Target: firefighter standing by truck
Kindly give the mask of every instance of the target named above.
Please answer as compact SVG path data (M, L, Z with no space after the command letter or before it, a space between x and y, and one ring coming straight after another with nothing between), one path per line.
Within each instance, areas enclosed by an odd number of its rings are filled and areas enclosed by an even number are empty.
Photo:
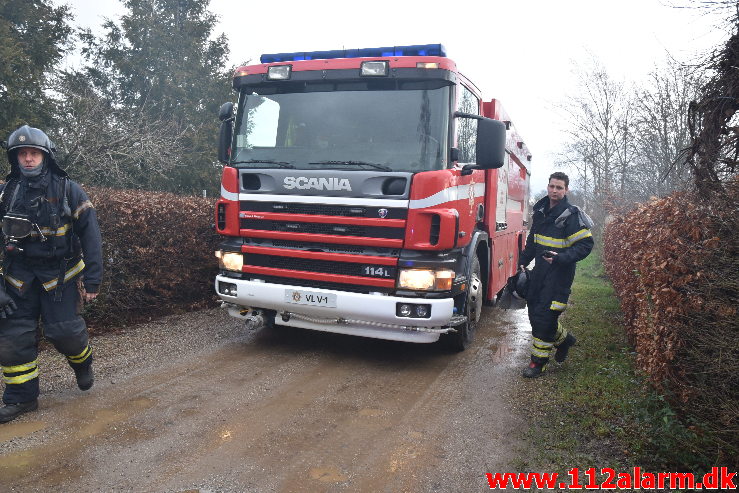
M523 370L523 377L536 378L544 371L553 351L556 362L564 362L569 350L576 342L575 336L562 327L559 317L566 308L577 262L589 256L594 244L591 232L592 222L584 212L569 203L566 196L570 178L560 171L550 175L546 196L535 204L531 229L527 238L526 246L519 259L520 270L535 259L535 267L531 273L526 297L533 336L530 364Z
M39 316L42 322L43 334L68 361L74 371L79 388L86 391L93 386L92 356L85 321L79 316L80 296L77 280L84 271L84 300L90 302L97 296L102 273L101 236L95 212L86 194L56 163L53 146L45 132L25 125L13 132L8 139L7 152L11 170L0 193L0 214L4 243L3 278L0 282L0 358L5 386L3 397L4 407L0 408L0 423L10 421L22 414L37 409L39 391L38 344L37 329Z

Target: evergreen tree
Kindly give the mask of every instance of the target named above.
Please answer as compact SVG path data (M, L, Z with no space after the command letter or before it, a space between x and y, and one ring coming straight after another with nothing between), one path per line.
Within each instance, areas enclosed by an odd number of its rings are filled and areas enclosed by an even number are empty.
M83 54L90 63L85 70L88 80L119 114L124 111L143 116L152 123L166 121L183 132L178 139L177 166L165 175L154 176L147 186L181 192L198 192L203 189L216 190L220 173L216 163L217 113L220 104L231 97L229 82L231 70L226 65L228 50L225 34L210 39L218 17L208 11L209 0L127 0L123 2L128 11L118 23L108 19L103 27L106 34L97 39L90 31L82 32Z
M52 102L47 93L49 86L50 74L54 72L55 65L61 58L69 47L68 42L71 32L68 22L71 17L67 6L53 6L50 1L38 0L0 0L0 109L0 140L4 140L12 130L23 124L28 124L46 129L51 126L54 113Z

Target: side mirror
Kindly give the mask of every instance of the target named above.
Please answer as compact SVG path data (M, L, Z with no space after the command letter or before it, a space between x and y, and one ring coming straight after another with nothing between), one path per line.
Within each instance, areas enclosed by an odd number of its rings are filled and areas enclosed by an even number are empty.
M220 106L219 113L219 120L222 122L233 118L233 110L234 104L231 102L227 102Z
M481 118L478 120L476 150L476 163L480 168L487 169L496 169L504 166L506 154L505 150L506 138L506 124L500 121L487 118Z
M219 134L218 149L218 159L221 163L228 164L231 156L231 147L233 136L233 102L227 102L220 107L219 114L219 119L221 122Z
M233 133L233 128L232 121L222 121L220 127L218 147L218 158L221 163L228 164L231 156L231 148Z

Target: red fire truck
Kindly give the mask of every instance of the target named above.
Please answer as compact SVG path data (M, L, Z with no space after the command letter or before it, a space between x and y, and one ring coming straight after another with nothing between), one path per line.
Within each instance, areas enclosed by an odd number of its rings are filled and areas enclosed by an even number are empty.
M490 305L514 271L525 240L531 155L498 100L484 101L477 87L459 72L441 44L261 55L260 64L237 68L232 85L238 93L238 104L226 103L220 109L219 160L224 164L221 193L215 209L216 228L223 240L217 255L221 269L214 286L228 312L254 326L279 325L392 340L428 343L443 339L453 349L462 350L470 343L484 303Z

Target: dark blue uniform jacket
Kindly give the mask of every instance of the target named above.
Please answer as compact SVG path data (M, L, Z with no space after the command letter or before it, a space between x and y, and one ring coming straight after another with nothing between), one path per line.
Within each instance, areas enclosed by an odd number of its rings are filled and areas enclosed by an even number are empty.
M535 259L535 266L531 275L527 298L530 307L545 301L551 310L562 311L566 308L575 273L576 263L588 256L594 245L589 222L578 208L569 204L566 196L554 207L549 209L549 198L545 197L536 203L533 209L532 227L527 238L526 246L520 257L519 264L525 266ZM541 255L546 251L558 252L551 265Z
M22 295L26 286L35 278L39 279L47 292L56 288L60 274L64 270L64 282L68 282L84 272L84 285L87 292L94 293L98 291L102 278L102 246L101 235L94 209L87 195L78 184L66 178L66 174L54 166L38 179L26 180L17 173L11 173L6 184L0 186L1 201L0 206L0 219L8 212L20 213L28 216L31 221L38 225L30 236L19 241L18 246L23 252L10 253L6 251L3 261L3 272L7 286L14 286Z

